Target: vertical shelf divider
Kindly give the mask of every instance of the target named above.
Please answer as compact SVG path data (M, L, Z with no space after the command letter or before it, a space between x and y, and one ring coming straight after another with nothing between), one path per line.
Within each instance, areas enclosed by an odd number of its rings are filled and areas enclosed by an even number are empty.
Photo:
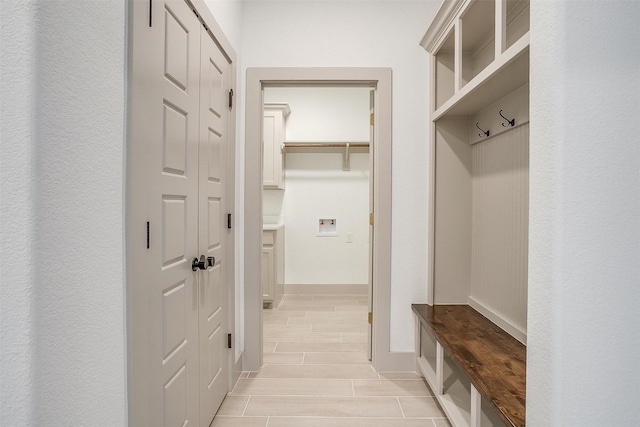
M495 15L495 54L494 58L499 58L506 49L506 45L507 41L506 39L507 9L507 0L496 0Z
M456 20L454 30L454 46L455 44L454 53L454 80L455 82L454 95L458 93L463 86L462 59L462 21L460 18Z
M481 416L482 412L481 409L482 397L473 384L471 384L471 408L470 427L481 427Z
M440 396L444 394L444 350L440 342L437 342L436 347L436 390L433 391Z

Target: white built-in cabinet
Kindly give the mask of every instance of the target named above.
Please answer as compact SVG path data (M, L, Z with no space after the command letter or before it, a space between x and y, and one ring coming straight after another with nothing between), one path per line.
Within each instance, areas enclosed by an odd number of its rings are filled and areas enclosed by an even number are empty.
M263 188L268 189L279 189L284 190L285 186L284 169L284 148L286 119L291 111L289 105L285 103L264 103L263 131Z
M429 52L431 89L430 110L430 163L431 179L429 304L442 305L468 304L526 346L528 245L529 131L529 0L445 0L420 44ZM467 407L475 390L449 360L446 354L435 357L438 344L428 333L418 331L419 368L424 372L442 372L460 387L449 387L449 394L437 394L454 426L477 426L496 425L478 408ZM430 384L434 390L442 390L442 384ZM424 376L433 383L434 375Z
M261 260L262 276L263 306L271 308L278 306L284 292L284 226L280 225L279 226L267 227L263 230L262 247L262 262Z
M429 285L430 302L436 304L469 304L523 343L526 339L527 267L528 252L529 64L529 0L446 0L421 43L430 54L431 72L431 148L430 153L432 179L431 246L431 279Z

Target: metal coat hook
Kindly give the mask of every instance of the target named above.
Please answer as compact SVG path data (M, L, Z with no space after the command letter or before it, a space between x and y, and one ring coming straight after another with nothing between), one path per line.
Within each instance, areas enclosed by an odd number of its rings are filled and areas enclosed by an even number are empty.
M490 135L490 130L486 130L486 131L479 127L479 121L478 123L477 121L476 126L482 133L478 135L481 136L483 136L484 133L484 136L489 137Z
M504 110L500 110L499 113L499 115L507 121L510 126L511 127L515 126L515 118L514 118L510 120L502 114L502 111ZM508 126L504 124L506 123L502 123L503 128Z

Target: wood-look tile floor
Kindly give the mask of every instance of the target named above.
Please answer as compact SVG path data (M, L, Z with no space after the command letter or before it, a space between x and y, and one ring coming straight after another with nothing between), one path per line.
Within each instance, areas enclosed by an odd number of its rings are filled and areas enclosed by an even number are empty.
M422 378L414 373L378 373L372 367L367 357L367 296L331 295L285 295L279 308L263 310L264 328L264 366L260 372L244 372L234 389L226 398L212 423L212 427L242 426L255 427L440 427L450 426L431 391Z

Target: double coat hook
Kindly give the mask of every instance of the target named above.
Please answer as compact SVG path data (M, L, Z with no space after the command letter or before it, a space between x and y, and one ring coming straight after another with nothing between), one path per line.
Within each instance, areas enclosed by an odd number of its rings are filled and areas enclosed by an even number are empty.
M510 120L502 114L502 111L504 110L501 110L500 109L499 114L503 119L507 120L508 125L511 127L515 126L515 118L514 118ZM503 128L508 126L504 123L502 123Z
M478 123L477 121L476 126L482 133L478 135L481 136L483 136L483 133L485 137L489 137L490 135L490 130L486 130L486 131L479 127L479 121Z

